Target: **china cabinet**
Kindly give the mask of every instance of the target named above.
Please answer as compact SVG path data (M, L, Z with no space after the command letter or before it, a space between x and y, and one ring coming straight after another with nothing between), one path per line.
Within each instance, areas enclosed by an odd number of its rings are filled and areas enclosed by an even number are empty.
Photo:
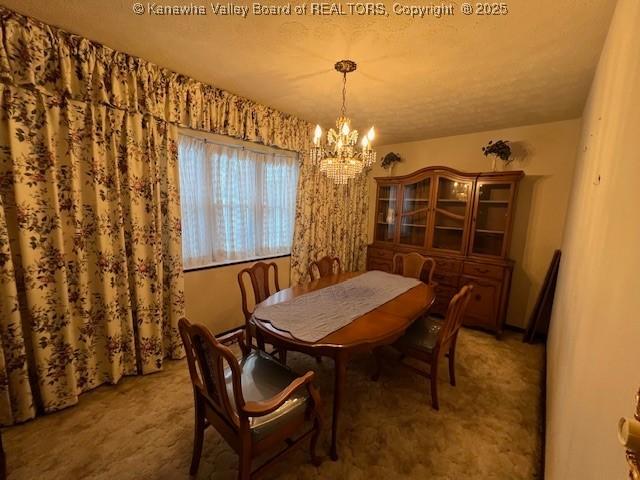
M434 258L436 265L434 279L437 283L436 298L432 311L437 314L444 314L450 299L461 286L471 283L475 285L464 321L465 325L488 329L497 333L501 331L507 307L513 262L507 258L509 246L517 186L523 175L522 171L478 173L465 173L446 167L427 167L408 175L376 178L377 188L374 235L374 242L368 246L367 269L391 271L393 254L414 251Z

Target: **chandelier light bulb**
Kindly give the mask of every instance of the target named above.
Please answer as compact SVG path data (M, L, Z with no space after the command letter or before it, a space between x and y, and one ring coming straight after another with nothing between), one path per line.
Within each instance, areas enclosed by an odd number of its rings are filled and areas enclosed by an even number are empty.
M315 129L313 143L317 146L319 145L322 134L322 130L320 126L321 125L317 125Z
M374 127L371 127L371 128L368 132L366 137L368 137L368 140L371 141L375 138L375 132Z
M365 149L367 148L369 143L368 138L368 136L363 136L361 144L362 144L363 149Z
M347 135L349 134L350 130L349 126L347 122L344 122L341 129L342 134L346 136Z

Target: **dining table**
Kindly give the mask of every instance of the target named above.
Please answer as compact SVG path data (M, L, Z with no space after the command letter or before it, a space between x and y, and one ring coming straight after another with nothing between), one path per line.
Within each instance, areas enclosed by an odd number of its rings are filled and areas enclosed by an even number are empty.
M328 357L334 360L335 371L330 455L333 461L338 460L338 425L340 409L344 399L347 365L352 355L364 352L372 352L379 347L392 344L401 337L410 325L428 311L435 299L434 287L419 281L417 285L358 317L344 326L313 342L301 340L292 336L289 332L277 328L269 321L255 317L251 318L256 328L256 338L259 348L264 349L264 344L269 344L281 351L293 351L300 352L316 357ZM258 306L264 307L283 303L284 308L294 298L347 281L362 274L359 272L343 272L322 277L308 283L287 288L276 292ZM305 318L299 318L295 321L305 322Z

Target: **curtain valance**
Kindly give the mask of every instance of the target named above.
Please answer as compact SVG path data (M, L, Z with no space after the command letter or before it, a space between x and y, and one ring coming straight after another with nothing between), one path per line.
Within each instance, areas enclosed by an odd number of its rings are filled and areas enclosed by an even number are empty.
M295 117L166 69L137 57L122 53L100 44L37 21L0 6L0 16L2 24L0 43L0 81L11 85L38 90L47 95L71 98L92 103L102 103L134 113L147 114L182 127L230 136L302 153L308 144L312 125Z

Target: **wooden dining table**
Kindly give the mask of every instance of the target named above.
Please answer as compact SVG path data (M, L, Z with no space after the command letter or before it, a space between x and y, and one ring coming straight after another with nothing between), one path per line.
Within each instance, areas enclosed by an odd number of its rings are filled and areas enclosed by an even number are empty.
M432 286L421 283L380 306L357 318L350 323L315 342L307 342L294 338L287 332L276 328L269 322L253 317L259 348L264 349L264 343L272 344L276 349L301 352L316 357L329 357L334 360L335 370L331 446L330 455L333 460L338 460L337 445L339 412L344 396L347 365L353 354L370 351L382 346L394 343L416 319L427 312L435 299L435 293ZM304 294L334 285L355 277L361 273L347 272L327 276L305 284L284 289L270 296L259 305L267 306L285 302ZM304 322L304 318L299 319Z

